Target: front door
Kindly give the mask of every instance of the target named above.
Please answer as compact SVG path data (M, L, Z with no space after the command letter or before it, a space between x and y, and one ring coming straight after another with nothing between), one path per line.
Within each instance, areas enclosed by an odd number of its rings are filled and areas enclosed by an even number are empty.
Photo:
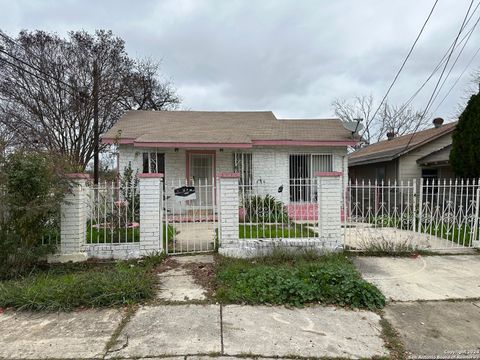
M214 174L214 154L200 153L189 153L188 163L189 171L189 182L196 188L196 198L193 202L193 205L201 208L210 209L214 202L213 196L214 196L213 188Z

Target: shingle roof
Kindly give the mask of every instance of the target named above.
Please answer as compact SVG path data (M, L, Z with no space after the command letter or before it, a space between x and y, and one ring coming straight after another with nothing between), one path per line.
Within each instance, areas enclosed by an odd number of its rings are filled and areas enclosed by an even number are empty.
M349 155L349 165L357 165L377 162L382 161L388 161L404 154L424 144L434 140L442 136L451 132L455 129L457 122L451 122L453 123L448 123L438 128L432 128L418 132L414 134L409 134L397 137L390 140L384 140L374 144L364 147Z
M256 140L263 141L288 140L293 141L332 141L339 142L352 141L351 132L345 129L339 119L285 120L277 119L271 111L257 112L169 111L128 111L121 118L102 138L106 142L116 139L125 139L132 140L135 144L150 143L213 143L236 144L249 144Z

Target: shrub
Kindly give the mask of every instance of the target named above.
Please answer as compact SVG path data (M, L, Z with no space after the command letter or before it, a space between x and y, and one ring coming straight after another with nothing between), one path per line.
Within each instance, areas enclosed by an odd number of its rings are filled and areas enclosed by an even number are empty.
M18 235L23 245L27 247L36 247L41 240L42 230L50 226L53 219L58 218L62 199L69 188L69 184L66 178L62 175L55 158L47 154L20 152L12 153L6 160L5 167L5 179L6 191L5 198L9 215L3 228L9 228Z
M267 257L251 260L225 260L221 263L217 273L219 284L217 295L219 300L225 302L256 304L287 304L295 306L299 306L310 303L319 303L370 309L382 308L385 304L385 298L375 286L362 279L350 261L343 256L335 255L323 256L313 260L312 256L306 257L284 256L275 255L273 258Z
M289 221L288 214L283 203L275 198L274 196L268 194L264 196L257 195L250 197L244 200L244 204L245 212L244 216L246 222L261 223L286 223Z
M65 165L59 158L49 154L18 151L8 155L6 159L0 159L1 175L0 179L1 195L0 204L2 205L0 217L0 279L10 278L27 273L34 270L36 264L49 252L54 251L54 246L42 246L42 236L57 238L59 234L60 207L64 194L69 190L69 182L61 173Z

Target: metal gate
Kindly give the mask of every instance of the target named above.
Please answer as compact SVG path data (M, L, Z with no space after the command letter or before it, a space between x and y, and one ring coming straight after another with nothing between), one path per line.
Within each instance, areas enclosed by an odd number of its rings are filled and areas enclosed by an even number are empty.
M345 245L349 250L400 251L412 249L419 250L458 250L479 247L479 230L480 182L476 180L428 180L420 179L401 183L367 182L360 182L350 183L347 193L347 220L344 225Z
M209 252L214 251L218 240L218 214L217 205L218 203L215 179L194 179L184 180L164 179L163 186L163 203L161 216L163 227L163 244L166 254L181 254L188 253Z

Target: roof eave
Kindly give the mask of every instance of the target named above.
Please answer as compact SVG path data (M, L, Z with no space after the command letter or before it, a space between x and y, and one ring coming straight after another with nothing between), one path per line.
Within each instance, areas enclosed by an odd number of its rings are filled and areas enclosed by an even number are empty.
M388 160L376 160L378 159L382 159L383 157L376 158L372 159L363 160L359 160L359 162L354 164L355 166L358 165L362 165L371 163L375 163L383 161L389 161L402 156L428 143L437 139L454 131L455 127L456 126L453 126L446 130L447 131L442 132L437 135L419 143L412 146L406 149L407 150L400 151L394 155ZM349 165L351 160L349 158Z

